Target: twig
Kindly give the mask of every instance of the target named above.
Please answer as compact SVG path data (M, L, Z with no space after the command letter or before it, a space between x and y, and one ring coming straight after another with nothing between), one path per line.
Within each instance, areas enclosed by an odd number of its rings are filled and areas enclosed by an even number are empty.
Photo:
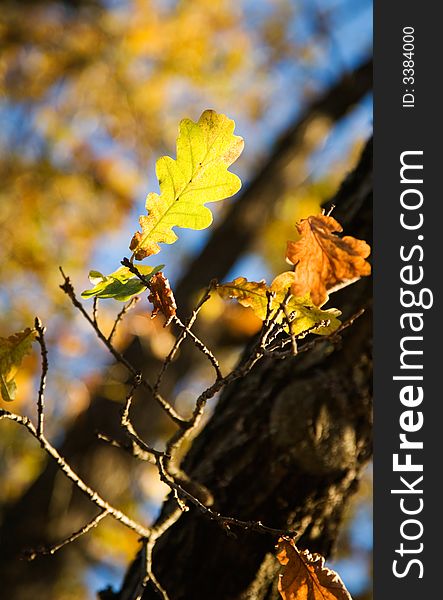
M99 301L97 297L93 297L93 302L92 317L94 324L98 326L98 303Z
M298 352L296 335L295 335L293 327L293 319L292 321L286 305L285 303L282 307L288 327L290 337L292 354L295 356Z
M160 456L164 456L164 452L159 451L146 444L137 434L130 418L130 411L135 390L138 388L142 381L140 373L135 379L126 398L126 402L121 414L121 425L131 440L142 450L146 453L152 456L153 459Z
M200 511L211 519L217 522L229 530L229 526L235 526L244 529L278 536L287 535L294 536L297 532L272 528L262 524L260 521L244 521L231 517L221 515L204 504L187 491L182 485L178 484L172 476L167 472L164 461L164 457L158 457L157 464L161 480L170 487L197 507Z
M122 309L118 314L115 320L111 331L107 339L111 343L114 336L116 332L118 325L122 320L126 314L138 301L140 297L133 297Z
M142 461L152 463L150 464L155 464L155 458L151 452L147 452L141 449L141 448L135 441L131 440L125 443L121 442L102 433L97 433L97 438L102 441L112 446L123 450L129 454L134 458L138 459Z
M153 554L153 550L157 541L180 517L182 513L177 507L166 517L162 518L152 530L150 537L143 540L141 555L142 571L140 579L140 583L136 592L135 600L141 600L145 589L150 582L153 588L163 600L169 600L169 596L158 580L153 572L153 566L152 562Z
M37 428L36 432L39 439L42 436L44 431L44 393L46 385L46 379L48 371L48 354L44 336L45 330L40 320L36 316L35 321L35 328L37 332L37 340L40 346L41 358L41 372L37 403Z
M180 346L186 338L186 335L193 325L202 307L210 298L212 289L216 286L216 280L212 280L197 305L193 310L190 316L185 323L185 328L183 328L180 334L177 338L171 350L166 358L163 362L154 387L155 393L159 390L162 379L168 367L174 358Z
M267 354L267 347L283 330L279 320L283 311L283 303L285 304L290 296L290 292L289 289L284 298L283 302L279 304L279 305L276 311L272 306L276 295L276 293L271 291L266 292L267 299L266 314L265 318L263 322L258 341L256 343L253 353L257 359Z
M216 379L218 380L223 378L218 361L214 355L208 347L189 329L189 327L182 323L180 319L175 315L172 318L175 323L190 337L194 342L196 346L208 359L211 363L215 371L216 375Z
M72 303L81 313L90 324L99 338L118 362L124 365L127 369L134 377L138 376L138 372L121 353L117 351L90 316L76 296L74 289L68 276L65 275L61 267L59 268L64 279L64 283L60 287L67 295L70 299ZM187 422L180 417L170 403L159 394L154 392L153 386L147 380L143 378L141 384L148 389L162 408L175 423L181 427Z
M261 336L248 358L230 373L226 376L218 379L208 388L199 395L196 401L193 412L186 425L172 435L167 444L164 459L167 472L176 471L173 465L176 456L184 441L192 437L196 432L208 401L212 398L222 389L231 383L247 374L253 367L265 354L264 348L262 347L265 343L265 336ZM185 473L180 472L184 479L188 478Z
M149 279L144 275L140 272L138 268L127 257L124 257L121 262L122 265L128 268L130 272L137 276L140 281L148 288L150 288L150 279Z
M5 418L15 422L23 426L39 441L41 446L46 452L50 456L54 459L61 470L76 486L82 492L97 506L101 509L106 511L115 519L130 529L135 531L142 537L148 537L150 534L150 529L133 520L121 511L115 508L106 501L94 490L88 486L70 466L43 434L39 436L35 427L32 423L29 418L1 409L0 410L0 420Z
M26 549L23 554L27 560L31 561L40 556L45 555L52 555L66 545L76 540L87 533L94 528L109 514L107 510L103 510L80 529L73 533L62 541L56 544L49 546L43 546L33 549Z
M163 362L162 366L154 386L154 393L158 392L162 379L167 368L174 358L180 346L187 335L192 338L196 346L208 357L216 372L217 379L222 379L219 363L211 351L207 347L191 330L191 328L197 317L203 305L209 300L212 290L216 284L216 280L212 280L202 297L185 324L175 315L171 318L182 330L169 354ZM125 258L121 262L122 265L127 267L130 271L138 277L142 283L149 287L150 282L129 259Z
M300 354L309 350L320 343L333 342L339 339L340 333L350 326L360 317L364 314L365 310L366 309L362 308L340 325L338 329L332 333L326 336L319 336L299 347L297 354ZM292 353L292 351L281 352L277 352L278 349L287 345L291 341L287 339L282 341L277 345L271 346L266 349L266 355L275 359L283 359L289 357ZM305 332L303 332L303 336L310 331L321 326L322 322L320 322L315 324Z
M335 204L331 204L327 211L324 210L326 209L322 209L322 214L326 214L326 216L330 216L335 208Z

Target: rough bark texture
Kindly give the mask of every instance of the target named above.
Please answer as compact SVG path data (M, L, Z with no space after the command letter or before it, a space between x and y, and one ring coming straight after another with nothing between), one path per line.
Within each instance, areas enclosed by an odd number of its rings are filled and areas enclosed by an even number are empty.
M362 470L370 458L372 445L371 392L372 369L371 352L371 306L372 286L368 278L333 295L333 304L343 309L345 319L364 306L367 312L343 332L341 343L322 341L304 354L282 361L267 359L258 365L244 378L233 383L222 395L213 416L193 444L184 462L183 468L191 477L207 486L215 498L215 511L245 520L257 520L276 528L294 527L302 534L298 545L328 556L333 547L348 499L356 489ZM271 554L276 540L260 534L239 532L237 540L229 536L216 524L210 521L195 509L191 509L160 539L154 558L156 575L173 600L276 600L277 562ZM345 225L345 232L372 241L372 145L368 144L357 169L347 180L333 201L337 206L334 216ZM130 600L141 569L136 558L117 599ZM156 593L148 588L142 600L154 600ZM169 500L163 511L170 511L173 501Z
M207 284L212 277L223 277L258 233L272 211L272 198L277 196L282 185L292 185L294 181L287 179L287 167L293 159L307 151L306 131L314 118L323 116L337 121L371 89L371 60L344 77L310 106L277 143L269 159L246 190L238 199L199 257L194 262L177 288L178 305L185 308L197 289ZM34 600L41 597L54 598L52 588L58 578L72 572L71 561L81 560L77 546L65 549L54 557L44 557L31 564L16 560L23 548L47 543L61 538L80 526L95 514L96 508L59 476L53 461L48 463L43 472L18 502L3 511L0 535L0 576L4 592L10 600ZM80 415L66 433L61 452L86 480L112 502L121 502L121 491L128 488L130 481L129 458L97 441L96 432L100 431L116 438L121 434L119 423L119 404L101 395L99 391L88 409ZM155 439L164 424L164 415L155 405L146 410L145 399L139 398L135 408L136 420L140 431L150 439ZM149 377L159 369L159 362L150 357L139 339L135 338L124 352L125 358ZM173 367L165 386L172 388L181 368ZM221 239L225 250L222 254L218 250Z

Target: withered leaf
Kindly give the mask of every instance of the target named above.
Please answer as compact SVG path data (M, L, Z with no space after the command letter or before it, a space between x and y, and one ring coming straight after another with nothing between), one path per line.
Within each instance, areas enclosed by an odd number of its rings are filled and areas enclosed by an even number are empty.
M150 277L149 284L150 293L148 299L153 305L153 310L151 314L151 318L155 318L160 311L166 317L166 323L169 323L172 318L176 313L177 306L176 305L174 296L168 280L161 271Z
M294 540L287 538L280 538L277 544L277 557L279 561L285 568L279 579L278 589L283 600L353 600L338 574L324 565L324 558L318 554L311 554L308 550L300 551L296 546Z
M36 338L38 332L33 328L27 328L24 330L16 333L6 338L0 337L0 394L2 399L6 401L11 401L15 400L16 388L15 376L24 358L31 350L32 344Z
M339 237L334 234L343 230L340 224L331 216L320 214L301 220L296 226L301 238L298 242L288 241L286 256L287 261L295 266L295 274L291 286L291 293L298 298L310 292L313 303L319 307L328 300L328 292L332 292L354 281L362 276L370 275L371 266L365 259L370 255L370 247L365 241L357 239L351 236Z

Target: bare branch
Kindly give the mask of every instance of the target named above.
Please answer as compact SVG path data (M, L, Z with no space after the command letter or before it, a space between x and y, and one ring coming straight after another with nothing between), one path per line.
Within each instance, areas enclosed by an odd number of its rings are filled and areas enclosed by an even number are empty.
M111 331L107 339L111 343L114 336L116 332L118 326L128 311L139 301L139 297L133 297L122 309L118 314L116 318Z
M291 318L287 308L287 303L282 303L282 307L288 327L290 336L291 346L292 355L294 355L294 356L298 353L296 336L294 332L293 323L293 318L291 321Z
M321 343L329 342L336 343L340 338L340 333L350 326L360 317L364 314L365 310L366 309L362 308L340 325L338 329L332 333L326 336L319 336L310 341L305 343L298 348L297 354L305 352L311 349L315 346ZM266 355L275 359L285 359L292 355L292 349L289 351L279 351L291 342L289 339L285 339L276 344L269 346L266 350ZM313 330L328 323L321 321L313 325L299 336L296 336L298 339Z
M288 535L292 537L296 535L296 531L291 531L272 528L264 525L259 521L244 521L231 517L223 516L214 511L192 495L181 485L176 482L173 477L167 471L165 466L164 457L158 457L157 464L161 480L179 495L184 497L198 508L204 515L217 522L225 529L229 531L231 526L235 526L245 530L249 530L269 534L276 536Z
M181 334L177 338L171 350L165 360L164 360L156 381L154 388L155 392L158 391L163 377L168 367L174 358L180 346L185 339L188 332L193 325L202 307L210 298L212 289L216 286L216 281L212 280L206 290L196 307L193 310L190 316L187 320L183 329L183 324Z
M178 507L166 517L160 520L158 524L152 528L151 536L143 541L141 556L142 571L140 579L140 583L136 592L135 600L141 600L145 589L150 582L155 590L163 600L169 600L169 596L156 577L153 571L153 564L152 560L154 547L159 538L181 517L181 511Z
M198 349L206 356L211 363L215 371L216 375L216 379L218 380L223 378L218 361L214 355L211 351L190 329L187 325L183 324L179 318L175 314L172 318L175 323L182 329L185 335L189 335Z
M138 372L120 352L119 353L90 316L76 296L74 289L68 276L65 275L61 267L59 268L64 279L64 283L59 287L67 294L75 308L77 308L84 317L90 324L99 338L118 362L124 365L133 376L137 378ZM181 427L186 423L178 414L169 402L163 398L160 394L154 392L153 386L143 377L141 384L148 389L162 408L175 423Z
M98 326L98 304L99 300L98 297L94 297L93 300L92 319L94 323L94 324Z
M150 279L149 279L139 271L139 269L134 265L132 261L126 257L124 257L121 262L121 264L129 269L133 274L137 276L140 281L147 287L149 288L150 284Z
M153 456L152 452L147 452L141 449L139 445L135 442L132 439L125 443L112 438L102 433L97 434L98 439L112 446L123 450L132 456L132 457L142 461L152 463L150 464L155 464L155 459Z
M23 553L27 560L31 561L40 556L47 555L52 555L66 545L76 540L87 533L94 528L109 514L107 510L102 510L97 516L92 519L80 529L73 533L62 541L51 546L43 546L33 549L25 550Z
M48 371L48 354L44 336L45 330L40 320L36 316L35 321L35 328L37 332L37 340L40 346L41 358L41 373L37 404L37 435L39 438L43 435L44 429L44 393L46 385L46 379Z
M142 451L151 456L154 463L157 456L164 456L164 452L159 451L146 444L137 434L130 418L130 411L134 393L138 386L141 385L142 379L140 374L135 379L127 396L124 408L121 415L121 425L129 437Z
M76 486L85 495L97 506L111 515L118 521L130 529L136 532L142 537L148 537L150 534L150 529L133 520L121 511L115 508L105 500L94 490L87 485L58 452L42 433L39 437L35 427L29 418L1 409L0 410L0 419L8 419L15 422L24 427L39 441L41 446L46 452L50 456L55 460L60 469Z

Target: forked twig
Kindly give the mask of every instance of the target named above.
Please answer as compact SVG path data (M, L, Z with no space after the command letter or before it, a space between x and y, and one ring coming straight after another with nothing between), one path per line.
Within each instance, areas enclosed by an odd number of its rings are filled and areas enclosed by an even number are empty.
M59 267L65 283L60 286L70 299L75 308L77 308L83 316L90 324L98 337L118 362L124 365L127 369L134 377L138 376L138 372L121 353L117 351L90 316L76 296L74 289L68 276L65 275L61 267ZM160 394L154 392L153 386L143 377L140 383L151 392L154 398L168 415L177 425L182 426L185 422L178 414L169 402L163 398Z
M88 486L72 468L47 439L43 433L38 435L36 428L28 417L22 416L0 408L0 419L8 419L26 428L33 437L39 441L41 446L50 457L55 460L60 469L76 486L85 496L99 508L104 510L122 524L138 533L142 537L148 537L150 533L150 529L135 521L119 510L115 508L100 496L97 491Z
M182 323L182 329L180 335L177 337L175 342L169 353L163 362L155 383L154 388L155 393L157 393L160 387L164 375L167 369L175 357L176 354L184 340L185 340L188 333L192 327L202 307L210 298L212 289L216 286L216 281L212 280L197 305L194 309L184 325ZM134 267L135 271L139 271Z
M209 348L190 330L189 326L183 324L179 318L176 315L171 318L183 331L183 339L187 335L191 338L196 346L208 359L212 365L215 371L216 375L216 379L218 380L223 378L220 368L219 362Z

